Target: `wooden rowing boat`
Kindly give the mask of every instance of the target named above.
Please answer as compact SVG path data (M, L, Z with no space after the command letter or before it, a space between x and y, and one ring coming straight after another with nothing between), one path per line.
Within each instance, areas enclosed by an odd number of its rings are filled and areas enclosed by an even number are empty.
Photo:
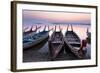
M45 31L47 30L44 30L40 32L30 36L24 39L23 40L23 49L26 49L31 48L38 44L39 46L39 43L43 41L49 37L49 31L51 30Z
M55 30L52 34L49 40L49 47L51 58L51 60L55 60L56 57L62 53L63 53L64 50L63 45L64 47L64 42L63 35L61 31L56 31L56 27L55 25Z
M69 51L73 54L78 58L82 58L81 52L80 54L78 50L81 48L81 41L77 34L73 31L73 29L72 24L71 27L72 30L69 31L68 29L69 25L68 24L67 30L65 34L65 39L64 37L65 42L65 46L66 46L65 50L68 51Z

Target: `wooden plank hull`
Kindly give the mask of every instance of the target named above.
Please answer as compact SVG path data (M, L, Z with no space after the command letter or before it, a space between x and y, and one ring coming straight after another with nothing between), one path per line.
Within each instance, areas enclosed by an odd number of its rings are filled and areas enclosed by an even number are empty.
M76 33L72 31L67 31L65 35L64 41L65 39L65 45L66 49L64 50L69 51L72 53L78 58L82 58L82 56L80 52L77 50L79 50L81 46L81 42L80 39Z
M34 42L31 46L30 44L29 47L22 48L25 50L34 49L34 50L38 50L43 46L44 46L47 41L48 41L49 37L48 35L48 37L34 44Z
M55 58L59 55L63 53L64 49L64 41L63 36L61 32L54 32L51 37L49 41L49 47L51 58L51 60L55 60Z
M25 39L31 36L33 36L37 33L35 31L25 34L23 34L23 39Z
M27 49L34 47L36 45L40 45L38 44L45 40L49 37L49 32L46 32L46 33L38 35L39 36L35 35L35 37L33 36L34 37L30 36L32 37L30 42L23 42L23 48L24 50ZM34 38L34 39L33 40L33 38Z

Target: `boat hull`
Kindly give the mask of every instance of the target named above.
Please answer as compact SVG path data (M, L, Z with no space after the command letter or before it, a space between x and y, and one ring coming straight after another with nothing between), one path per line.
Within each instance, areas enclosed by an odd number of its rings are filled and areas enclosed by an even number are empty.
M70 52L74 55L72 56L76 56L78 58L83 58L80 52L79 51L79 50L81 46L81 42L78 36L75 32L71 31L67 31L65 35L65 39L64 37L65 43L65 50ZM68 36L71 35L73 36Z
M38 45L42 42L49 38L49 34L47 32L46 34L41 37L40 37L36 40L33 41L32 39L32 42L27 43L23 43L23 47L24 51L26 49L32 48L37 45Z
M60 31L59 34L61 36L55 37L57 36L56 33L58 32L54 32L51 37L49 41L49 48L51 59L51 60L55 60L56 58L57 57L62 54L63 54L64 50L64 42L62 33ZM60 39L62 40L59 40L59 42L56 41L56 39Z
M23 34L23 39L27 39L28 37L33 36L37 33L33 31L34 32L26 33L28 34Z

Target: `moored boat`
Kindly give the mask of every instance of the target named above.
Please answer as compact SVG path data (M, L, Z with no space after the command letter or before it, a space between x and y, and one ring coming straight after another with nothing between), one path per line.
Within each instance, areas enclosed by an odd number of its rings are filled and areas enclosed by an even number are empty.
M55 60L58 55L60 55L60 53L63 53L64 47L63 49L64 43L63 35L61 31L60 29L60 31L56 31L56 27L55 25L55 30L52 34L49 40L49 48L50 52L51 60Z
M65 43L65 48L66 46L65 50L68 51L69 51L73 54L78 58L82 58L83 57L79 51L79 50L81 47L81 41L77 34L73 31L73 28L71 24L71 30L70 31L68 30L69 26L68 24L67 30L65 34L65 39L64 37Z
M23 40L23 49L26 49L31 48L43 41L49 37L49 32L50 30L47 31L45 30L42 31L33 35L31 35L28 37L24 39Z

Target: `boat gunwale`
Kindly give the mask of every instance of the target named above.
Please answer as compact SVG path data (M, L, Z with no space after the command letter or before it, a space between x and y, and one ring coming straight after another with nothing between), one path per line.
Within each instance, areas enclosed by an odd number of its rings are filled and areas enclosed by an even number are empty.
M74 54L79 58L83 58L83 57L78 51L78 49L77 49L73 46L70 44L69 45L69 41L65 38L68 38L66 36L68 35L66 35L68 32L72 32L70 33L75 35L74 36L79 40L78 42L80 43L80 47L79 48L81 47L81 41L77 34L73 31L66 31L65 35L64 39L65 41L65 46L66 44L68 48L69 47L72 53Z

